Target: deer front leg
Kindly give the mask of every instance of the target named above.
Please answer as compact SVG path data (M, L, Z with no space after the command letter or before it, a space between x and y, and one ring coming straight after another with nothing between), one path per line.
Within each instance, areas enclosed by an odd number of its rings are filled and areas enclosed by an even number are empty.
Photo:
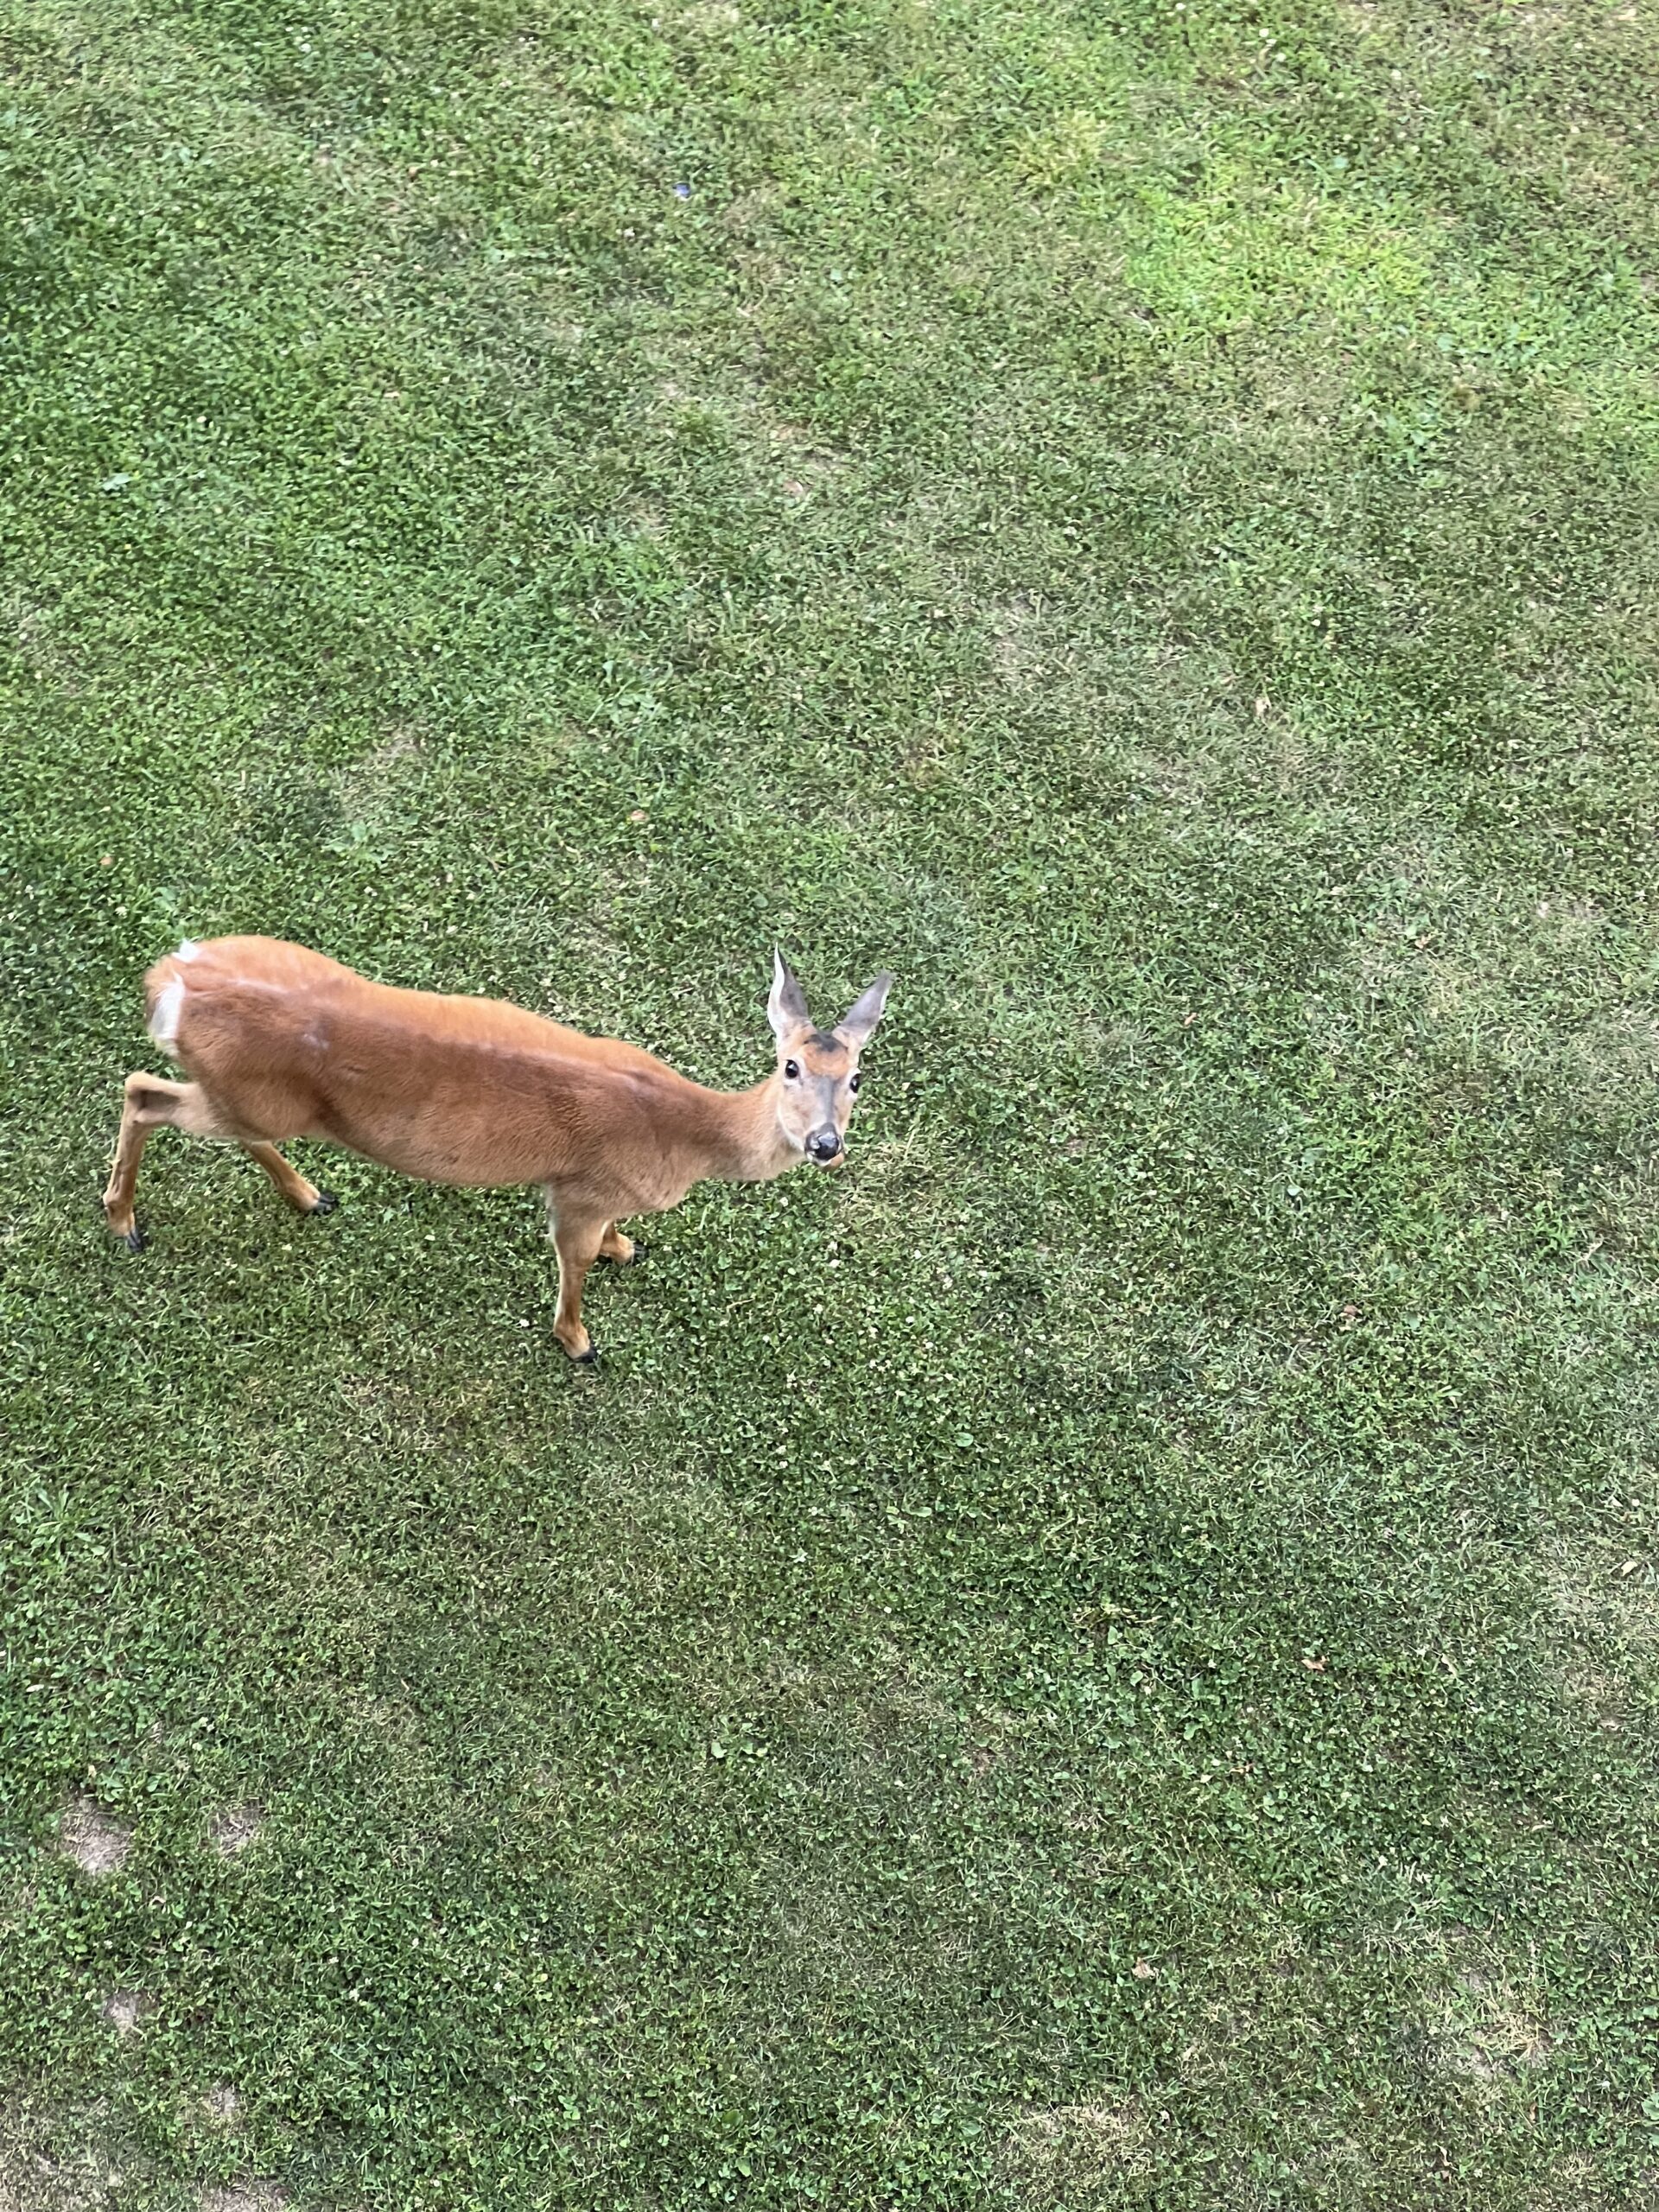
M597 1256L603 1260L626 1266L644 1250L644 1245L620 1232L614 1220L606 1224L599 1246Z
M598 1357L582 1319L582 1294L588 1271L600 1252L607 1224L593 1218L559 1217L550 1202L552 1235L559 1266L559 1295L553 1331L568 1355L577 1362L591 1364Z

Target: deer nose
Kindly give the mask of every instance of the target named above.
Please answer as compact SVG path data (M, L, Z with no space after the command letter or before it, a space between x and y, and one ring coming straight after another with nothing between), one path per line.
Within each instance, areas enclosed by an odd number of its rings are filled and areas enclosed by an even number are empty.
M810 1135L806 1141L806 1148L814 1160L826 1161L835 1157L841 1148L840 1135L832 1127L815 1131Z

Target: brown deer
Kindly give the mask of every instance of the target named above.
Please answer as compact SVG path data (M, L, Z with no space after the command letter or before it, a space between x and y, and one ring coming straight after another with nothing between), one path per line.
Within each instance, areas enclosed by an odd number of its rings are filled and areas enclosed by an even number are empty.
M421 1179L464 1185L542 1185L560 1271L555 1334L573 1360L596 1357L581 1313L583 1281L595 1257L627 1264L640 1249L618 1229L619 1219L672 1209L700 1179L765 1181L804 1160L839 1167L859 1084L859 1055L881 1017L892 977L878 976L832 1032L813 1027L801 988L778 954L767 1012L778 1049L773 1073L751 1090L730 1094L702 1087L626 1042L593 1039L506 1002L388 988L302 946L256 936L182 944L145 976L148 1033L193 1078L181 1084L140 1071L128 1077L118 1147L103 1205L110 1228L134 1252L144 1247L132 1207L137 1171L150 1134L162 1126L243 1145L296 1211L326 1214L337 1202L285 1160L277 1144L300 1136L327 1140Z

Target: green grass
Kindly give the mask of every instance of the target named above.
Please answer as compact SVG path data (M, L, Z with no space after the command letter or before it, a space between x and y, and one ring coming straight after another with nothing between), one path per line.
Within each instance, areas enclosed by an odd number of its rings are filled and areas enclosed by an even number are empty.
M0 10L0 747L5 1484L0 1732L0 2205L404 2208L1437 2208L1547 2212L1659 2202L1655 1369L1659 9L1633 5L1096 0L6 0ZM606 1369L566 1367L534 1195L451 1193L331 1157L337 1217L296 1224L245 1160L164 1135L146 1164L144 1258L112 1249L96 1216L147 964L179 934L292 935L393 981L506 994L734 1084L760 1074L773 940L832 1016L881 965L898 972L845 1175L697 1192L588 1303ZM86 1797L132 1833L121 1871L90 1878L59 1847L65 1806ZM257 1836L221 1857L209 1823L251 1804ZM125 2034L104 2016L114 1991L150 2000Z

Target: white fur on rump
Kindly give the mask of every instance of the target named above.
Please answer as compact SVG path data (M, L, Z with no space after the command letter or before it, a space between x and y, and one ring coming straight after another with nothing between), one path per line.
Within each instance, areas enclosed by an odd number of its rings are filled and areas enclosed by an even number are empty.
M184 979L175 975L169 979L156 997L147 1025L149 1036L159 1046L169 1049L176 1045L185 991ZM201 950L196 941L184 940L171 957L174 963L184 963L194 959Z
M166 984L156 998L147 1025L149 1036L159 1046L169 1049L175 1046L184 995L183 979L175 977Z

